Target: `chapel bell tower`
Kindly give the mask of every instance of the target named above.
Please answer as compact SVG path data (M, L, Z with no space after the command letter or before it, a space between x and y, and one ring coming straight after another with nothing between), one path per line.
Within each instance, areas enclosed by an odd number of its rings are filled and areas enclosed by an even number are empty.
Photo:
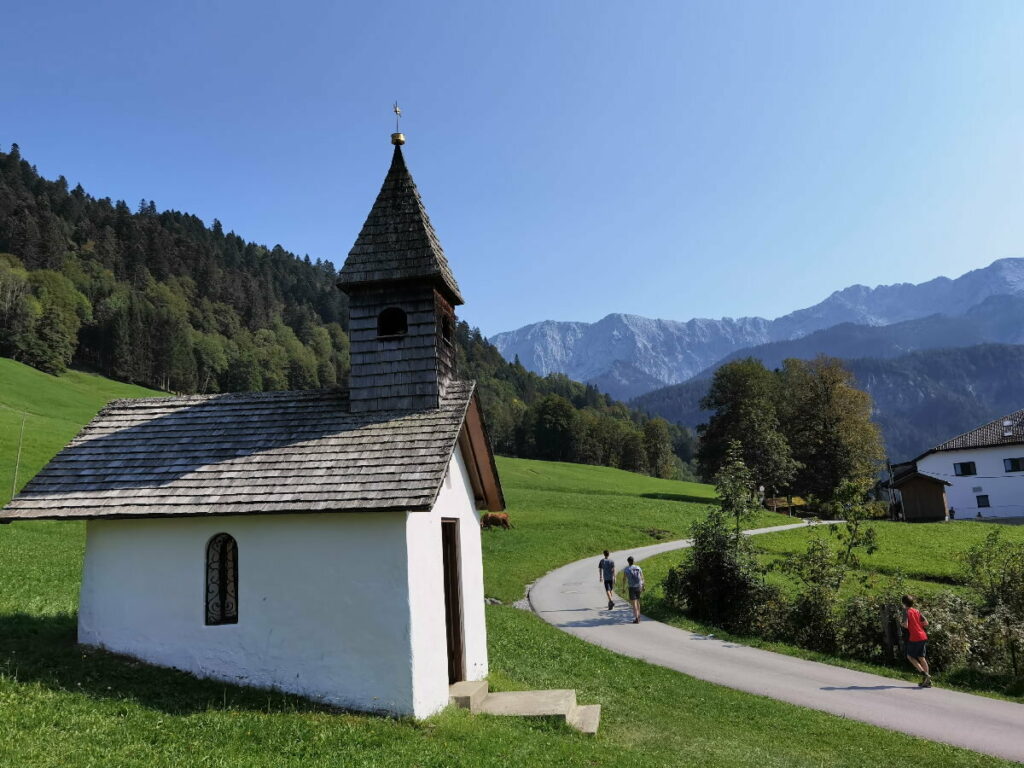
M458 287L405 162L401 148L405 140L401 133L394 133L392 162L379 194L339 274L338 286L349 296L349 331L351 343L350 404L352 412L437 409L447 383L455 377L454 306L464 303Z

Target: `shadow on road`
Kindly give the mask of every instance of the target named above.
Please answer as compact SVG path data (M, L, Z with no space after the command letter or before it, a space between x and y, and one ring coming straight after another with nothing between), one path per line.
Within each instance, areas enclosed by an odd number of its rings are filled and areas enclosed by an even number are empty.
M626 605L612 610L589 608L565 609L550 611L537 611L541 616L547 615L546 621L552 622L554 626L561 628L577 628L607 626L622 624L632 624L632 614ZM600 610L600 615L589 618L572 621L552 621L550 614L557 614L579 612L589 613Z
M871 691L896 689L925 690L916 685L890 685L862 686L853 685L844 687L832 686L825 686L820 688L820 690L827 691Z

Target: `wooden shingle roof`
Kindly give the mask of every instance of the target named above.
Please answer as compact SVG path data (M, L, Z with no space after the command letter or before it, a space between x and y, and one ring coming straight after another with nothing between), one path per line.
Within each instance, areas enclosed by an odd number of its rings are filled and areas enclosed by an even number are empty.
M348 287L418 279L431 279L453 304L464 304L460 291L406 164L400 146L396 145L391 165L379 194L339 274L338 286L344 290Z
M988 447L1003 445L1024 443L1024 409L1022 409L983 425L977 428L957 436L936 446L927 453L942 451Z
M87 427L46 466L0 514L0 520L153 517L271 513L406 510L429 510L433 506L458 441L475 447L474 472L488 474L494 465L485 436L465 435L468 412L472 428L479 412L472 382L450 382L439 409L401 412L350 413L344 391L328 390L118 400L105 407ZM503 505L495 472L487 503L495 509Z

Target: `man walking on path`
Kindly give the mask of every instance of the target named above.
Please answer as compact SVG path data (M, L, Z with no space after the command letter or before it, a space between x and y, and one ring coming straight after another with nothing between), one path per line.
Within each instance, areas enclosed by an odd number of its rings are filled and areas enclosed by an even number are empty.
M639 624L640 610L640 596L643 591L645 586L643 573L642 569L634 564L634 558L630 555L627 559L628 565L624 570L628 587L630 603L633 611L634 617L633 624Z
M928 622L914 606L914 598L909 595L904 595L901 600L906 609L901 620L901 626L908 631L908 638L905 644L905 649L908 660L915 669L923 675L919 686L925 688L932 686L928 663L926 657L926 649L928 637L924 628L928 626Z
M608 610L612 610L614 606L613 597L614 588L615 566L614 561L610 559L610 554L608 550L603 550L604 557L599 563L599 579L603 581L607 599L608 599Z

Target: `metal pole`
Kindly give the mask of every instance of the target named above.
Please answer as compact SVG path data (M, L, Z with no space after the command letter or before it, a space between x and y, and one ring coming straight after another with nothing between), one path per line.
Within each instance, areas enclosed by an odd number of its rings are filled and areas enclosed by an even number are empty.
M20 459L22 451L23 440L26 420L27 420L27 413L23 412L23 418L21 426L16 463L13 480L11 497L13 498L16 493L17 487L17 479L20 467Z

